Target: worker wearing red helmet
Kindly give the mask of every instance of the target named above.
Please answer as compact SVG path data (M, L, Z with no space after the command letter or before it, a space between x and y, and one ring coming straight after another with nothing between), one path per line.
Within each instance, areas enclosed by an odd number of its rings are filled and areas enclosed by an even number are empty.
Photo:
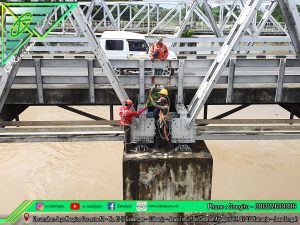
M146 108L143 108L138 111L131 110L132 105L133 107L133 103L132 101L128 99L129 100L124 101L124 106L121 107L119 111L119 114L121 118L120 123L120 125L124 127L125 142L126 140L125 146L130 143L130 125L131 125L133 121L133 117L137 117L138 116L144 112Z
M119 114L121 118L120 125L122 126L126 126L131 125L133 118L138 116L145 111L146 108L143 108L138 111L136 111L129 109L133 106L133 102L131 100L127 100L124 102L124 106L121 107L119 113Z

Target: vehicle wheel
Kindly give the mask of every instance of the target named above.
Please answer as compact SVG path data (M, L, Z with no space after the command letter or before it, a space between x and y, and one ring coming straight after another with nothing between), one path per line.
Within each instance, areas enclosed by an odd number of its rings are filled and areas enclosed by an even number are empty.
M116 75L124 75L124 69L120 68L114 68L114 71Z
M167 76L174 75L174 69L169 68L165 68L162 73L163 76Z

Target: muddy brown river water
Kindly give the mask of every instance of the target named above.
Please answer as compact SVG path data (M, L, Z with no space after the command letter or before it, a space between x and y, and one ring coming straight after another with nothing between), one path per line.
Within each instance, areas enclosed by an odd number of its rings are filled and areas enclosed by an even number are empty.
M123 148L121 142L78 142L74 143L34 143L0 144L0 211L2 215L9 214L25 199L97 199L101 200L114 199L122 199L122 154ZM287 140L285 141L206 141L213 156L214 164L212 194L212 199L236 199L240 200L247 199L300 199L300 140ZM31 107L20 116L20 120L85 120L86 118L56 107ZM289 113L277 106L251 106L228 118L272 118L276 119L289 117ZM108 107L80 107L81 109L99 116L109 117ZM223 110L232 108L212 106L209 109L209 117L215 116Z

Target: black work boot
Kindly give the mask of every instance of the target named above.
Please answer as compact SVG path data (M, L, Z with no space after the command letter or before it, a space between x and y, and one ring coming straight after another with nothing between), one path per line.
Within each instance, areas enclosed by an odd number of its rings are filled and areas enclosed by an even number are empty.
M171 141L168 141L168 145L169 151L168 153L170 154L174 154L175 152L174 146L173 145Z
M153 150L156 152L158 152L160 148L161 144L161 140L160 137L156 136L154 138L154 145Z

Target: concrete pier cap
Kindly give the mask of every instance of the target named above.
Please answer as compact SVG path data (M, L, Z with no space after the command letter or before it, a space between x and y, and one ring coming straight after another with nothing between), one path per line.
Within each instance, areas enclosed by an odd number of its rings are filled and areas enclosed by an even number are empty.
M173 154L163 153L125 153L123 159L123 196L124 200L210 200L211 198L212 179L213 159L206 145L203 141L198 141L191 145L193 152L182 152ZM142 216L140 213L138 215L130 214L127 216ZM170 216L170 214L158 214L161 216ZM169 224L182 224L181 222L171 223ZM173 216L178 216L183 214L172 214ZM143 216L150 216L148 214L143 214Z

